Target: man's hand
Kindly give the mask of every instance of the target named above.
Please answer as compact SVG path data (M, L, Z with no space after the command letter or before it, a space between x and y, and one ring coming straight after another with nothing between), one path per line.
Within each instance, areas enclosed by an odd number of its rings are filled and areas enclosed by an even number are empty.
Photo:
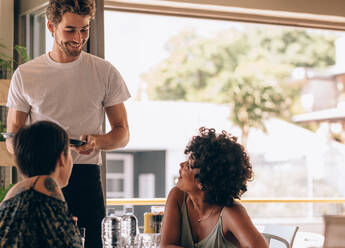
M129 139L129 132L127 116L126 110L123 103L111 106L105 108L105 109L111 128L111 129L108 133L99 135L95 134L81 135L80 139L87 142L85 145L74 147L72 145L72 149L80 154L88 155L89 154L96 150L113 150L117 148L124 147L128 143Z
M98 136L99 135L92 135L88 134L90 135L82 135L80 139L87 142L87 143L81 146L72 146L72 149L80 154L87 155L92 153L96 148L96 140Z

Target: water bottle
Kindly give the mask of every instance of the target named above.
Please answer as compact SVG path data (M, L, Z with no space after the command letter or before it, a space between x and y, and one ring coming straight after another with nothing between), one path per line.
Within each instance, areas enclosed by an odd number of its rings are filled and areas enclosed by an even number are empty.
M121 217L117 216L114 215L116 214L111 213L110 215L105 217L102 221L102 237L103 247L106 248L118 248L123 247L123 238L121 234L121 221L122 223Z
M125 209L125 213L122 217L121 229L122 236L124 239L124 247L127 248L133 248L137 246L137 240L139 232L138 225L138 221L136 217L133 213L133 208L131 207Z

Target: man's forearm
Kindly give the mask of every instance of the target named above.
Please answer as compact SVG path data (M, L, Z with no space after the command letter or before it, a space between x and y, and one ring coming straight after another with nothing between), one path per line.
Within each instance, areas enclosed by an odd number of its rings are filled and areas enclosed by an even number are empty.
M115 127L115 128L106 134L97 136L96 139L96 147L94 147L98 150L111 150L123 147L127 145L129 141L129 132L128 127Z
M7 116L7 132L15 134L22 126L24 126L28 117L28 114L24 112L22 112L12 108L9 108ZM12 154L14 153L13 144L13 138L8 138L10 139L6 139L6 146L8 151Z

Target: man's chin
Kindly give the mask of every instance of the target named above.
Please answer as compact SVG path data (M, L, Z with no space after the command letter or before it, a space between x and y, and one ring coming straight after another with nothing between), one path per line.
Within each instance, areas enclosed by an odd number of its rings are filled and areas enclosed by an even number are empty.
M77 50L79 51L74 51L70 53L72 57L75 57L80 55L82 50Z
M79 50L75 50L73 51L69 50L65 51L65 54L69 57L75 57L80 55L82 50L81 49Z

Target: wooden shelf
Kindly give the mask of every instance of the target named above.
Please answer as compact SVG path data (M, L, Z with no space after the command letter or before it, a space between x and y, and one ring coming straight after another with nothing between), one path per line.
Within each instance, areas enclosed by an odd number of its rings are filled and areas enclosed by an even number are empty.
M0 166L14 166L15 164L13 155L8 152L6 146L5 142L0 142Z
M8 79L0 79L0 105L1 105L5 106L7 102L7 98L10 84L10 80Z

